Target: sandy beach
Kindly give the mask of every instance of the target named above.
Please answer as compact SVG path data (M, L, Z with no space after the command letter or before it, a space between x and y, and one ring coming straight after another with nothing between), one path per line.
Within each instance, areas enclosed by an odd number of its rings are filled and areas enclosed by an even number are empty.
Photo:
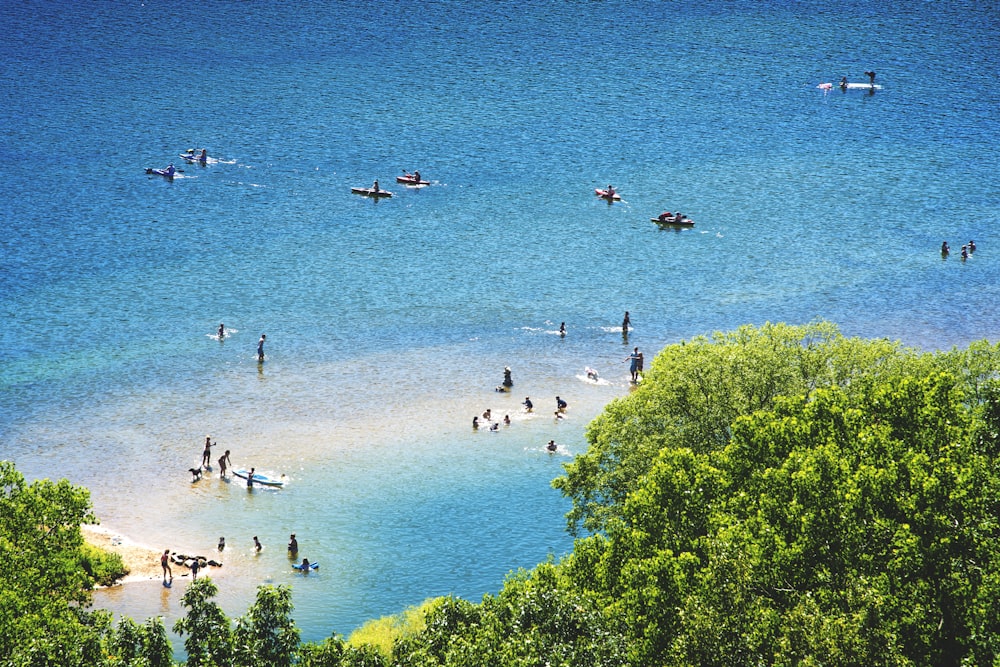
M103 550L119 554L130 573L118 583L124 584L132 582L153 580L162 578L162 571L160 563L161 550L145 545L138 544L120 534L97 525L81 525L81 531L86 542ZM171 563L174 577L187 576L190 570L182 565ZM211 567L204 572L214 577L221 575L223 568ZM172 553L178 550L171 548Z

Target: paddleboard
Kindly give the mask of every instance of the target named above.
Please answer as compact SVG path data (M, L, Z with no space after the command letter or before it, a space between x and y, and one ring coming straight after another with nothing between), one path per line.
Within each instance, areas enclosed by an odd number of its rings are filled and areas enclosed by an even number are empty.
M277 479L255 472L253 476L253 483L270 486L283 486L284 481ZM240 470L235 470L233 474L246 480L250 472L244 469L238 469Z
M847 89L854 90L874 89L879 90L883 89L881 85L873 85L866 83L848 83L846 86Z

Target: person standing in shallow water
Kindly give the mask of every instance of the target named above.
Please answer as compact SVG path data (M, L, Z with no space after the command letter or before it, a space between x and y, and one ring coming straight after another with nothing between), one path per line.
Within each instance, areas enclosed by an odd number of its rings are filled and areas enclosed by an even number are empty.
M624 318L622 324L622 330L623 334L627 334L630 327L630 318L629 311L625 311Z
M259 363L264 361L264 345L266 338L266 334L262 333L257 346L257 354Z
M224 454L218 461L220 468L220 478L224 478L227 470L227 465L231 466L230 454L230 450L226 450Z
M623 361L630 361L631 382L636 384L638 376L639 368L642 357L637 347L635 347L632 354Z
M211 456L211 448L212 444L210 435L207 435L203 452L202 462L202 466L208 469L210 468Z
M172 572L169 561L169 549L165 549L164 553L161 556L161 565L163 572L163 581L165 585L172 581Z

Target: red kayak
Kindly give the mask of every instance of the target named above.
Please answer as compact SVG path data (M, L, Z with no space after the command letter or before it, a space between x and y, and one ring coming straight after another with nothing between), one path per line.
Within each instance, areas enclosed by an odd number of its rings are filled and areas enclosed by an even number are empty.
M621 200L620 194L614 191L611 195L607 190L599 189L595 189L595 194L599 197L611 200Z
M420 180L412 174L404 174L406 175L396 177L396 181L402 184L416 186L429 185L429 181L424 180Z

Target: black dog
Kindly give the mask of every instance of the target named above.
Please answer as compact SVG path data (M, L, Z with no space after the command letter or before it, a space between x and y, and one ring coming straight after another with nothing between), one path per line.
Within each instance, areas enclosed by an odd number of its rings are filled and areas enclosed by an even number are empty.
M190 468L189 471L193 474L192 482L199 481L202 476L202 471L200 467L198 468Z

